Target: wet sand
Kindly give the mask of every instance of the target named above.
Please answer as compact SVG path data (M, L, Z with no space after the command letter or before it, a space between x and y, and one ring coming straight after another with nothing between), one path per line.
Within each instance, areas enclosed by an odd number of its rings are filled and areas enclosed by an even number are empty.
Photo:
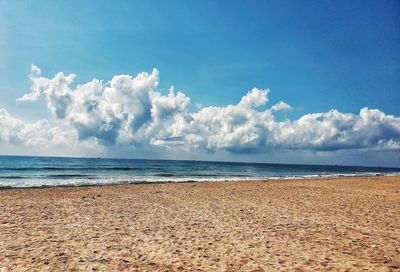
M218 271L393 271L400 271L400 177L371 177L367 178L352 178L235 182L163 184L93 187L9 190L0 190L0 271Z

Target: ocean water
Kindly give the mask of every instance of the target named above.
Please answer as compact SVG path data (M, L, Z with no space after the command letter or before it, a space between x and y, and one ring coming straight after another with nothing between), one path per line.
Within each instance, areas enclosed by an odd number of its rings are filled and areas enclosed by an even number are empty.
M242 180L274 179L281 178L302 178L348 176L400 175L400 168L340 166L307 165L285 164L220 162L202 161L151 160L125 159L81 158L41 157L0 156L0 188L25 187L72 186L143 183L162 182L194 182L209 181Z

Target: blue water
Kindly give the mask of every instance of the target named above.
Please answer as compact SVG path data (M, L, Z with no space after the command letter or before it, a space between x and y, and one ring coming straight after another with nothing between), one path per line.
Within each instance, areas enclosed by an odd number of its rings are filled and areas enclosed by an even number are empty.
M396 175L400 174L400 168L341 166L305 165L285 164L245 163L197 161L153 160L123 159L70 158L52 157L36 157L0 156L0 188L21 187L66 186L93 185L118 184L162 182L207 181L240 180L272 179L283 178L353 176Z

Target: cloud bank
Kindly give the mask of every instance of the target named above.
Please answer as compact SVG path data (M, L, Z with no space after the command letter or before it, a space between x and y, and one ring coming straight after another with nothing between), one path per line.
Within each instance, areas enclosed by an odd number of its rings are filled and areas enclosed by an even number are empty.
M220 151L231 153L267 153L273 150L302 150L327 152L350 149L377 150L400 150L400 117L388 115L377 109L362 108L358 114L344 113L334 110L328 112L307 114L296 120L276 121L276 112L293 110L286 102L280 102L265 109L268 102L269 90L254 88L248 92L237 104L220 107L197 106L198 110L193 112L189 109L191 101L189 97L171 87L168 94L164 95L157 89L159 81L159 72L155 69L150 73L143 72L134 77L127 75L116 75L108 83L96 79L81 85L74 86L75 74L58 73L52 78L43 77L39 68L32 65L30 79L32 83L30 92L22 96L18 101L33 102L44 98L48 108L57 120L55 124L50 124L46 119L30 124L13 117L4 109L0 109L0 142L16 145L29 146L40 146L44 144L52 146L66 145L105 148L125 147L136 148L140 147L204 152L209 153Z

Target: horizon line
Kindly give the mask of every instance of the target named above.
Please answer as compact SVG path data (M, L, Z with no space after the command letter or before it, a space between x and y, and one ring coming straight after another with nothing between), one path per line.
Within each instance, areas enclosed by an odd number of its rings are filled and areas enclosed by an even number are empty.
M225 163L248 164L261 164L261 165L265 164L274 165L287 165L310 166L318 166L341 167L353 167L374 168L395 169L400 170L400 165L399 167L393 166L378 166L356 165L330 164L321 164L299 163L285 163L263 162L237 161L212 160L207 160L185 159L154 159L138 158L134 158L120 157L122 158L114 157L87 157L83 156L81 157L69 156L49 155L51 156L45 155L6 155L0 154L0 157L28 157L51 158L56 158L79 159L90 159L121 160L133 160L156 161L174 161L197 162L206 162Z

